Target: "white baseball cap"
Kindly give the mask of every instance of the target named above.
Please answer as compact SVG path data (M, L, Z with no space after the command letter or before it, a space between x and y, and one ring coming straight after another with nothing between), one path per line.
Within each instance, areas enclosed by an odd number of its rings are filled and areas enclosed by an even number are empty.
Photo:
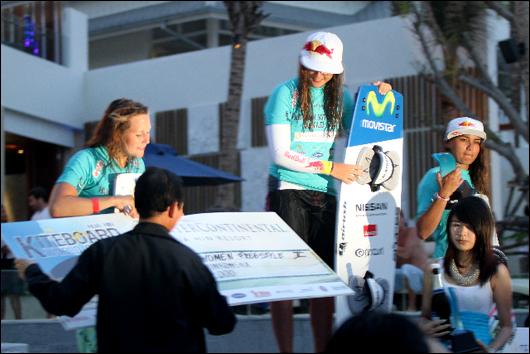
M477 136L484 140L486 140L487 137L485 132L483 123L475 119L467 117L459 117L453 119L448 123L445 136L445 142L453 138L458 136L467 134Z
M318 71L325 73L340 74L344 71L342 63L343 46L342 42L337 35L327 32L316 32L309 35L300 53L300 63L305 67L311 70Z

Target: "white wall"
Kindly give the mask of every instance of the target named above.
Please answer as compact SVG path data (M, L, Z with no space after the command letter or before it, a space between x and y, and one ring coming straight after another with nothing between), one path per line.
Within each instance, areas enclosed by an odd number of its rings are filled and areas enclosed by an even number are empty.
M219 112L218 105L207 105L201 106L190 107L188 110L188 153L191 155L215 152L219 151Z
M223 47L187 53L92 70L87 75L86 82L88 89L85 98L92 111L102 112L111 100L120 97L127 97L144 103L154 112L186 107L201 106L208 104L215 104L226 101L229 64L229 47ZM84 118L89 119L89 111Z
M11 133L37 140L70 148L76 147L76 135L81 133L83 129L75 129L65 125L57 124L47 120L42 119L18 112L6 109L4 113L5 125L10 128L7 130Z
M62 53L62 64L67 67L75 70L81 72L88 70L88 20L85 14L71 8L64 8L62 15L62 22L61 26L62 36L62 41L61 45Z
M82 129L82 122L80 118L84 102L84 73L33 56L6 46L1 45L1 80L2 84L1 97L2 106L11 110L52 122ZM10 126L6 123L5 129L10 132Z
M62 37L62 54L64 65L60 65L31 55L4 45L1 46L1 104L6 110L6 116L5 131L18 133L18 126L26 124L21 135L31 137L30 127L36 128L34 134L43 135L44 142L51 135L57 135L57 131L63 131L66 136L59 140L62 144L70 146L71 130L80 129L84 126L80 115L85 107L85 82L84 78L87 67L87 17L74 9L66 9L63 13L63 28L65 32Z
M267 190L268 173L270 162L269 152L267 147L261 147L263 148L258 148L243 150L241 153L241 164L243 167L241 170L241 177L246 180L242 184L242 211L265 211L265 201Z

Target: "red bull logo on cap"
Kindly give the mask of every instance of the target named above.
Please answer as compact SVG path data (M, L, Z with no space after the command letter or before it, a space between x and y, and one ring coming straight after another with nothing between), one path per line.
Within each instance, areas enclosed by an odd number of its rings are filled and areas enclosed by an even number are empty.
M304 47L305 50L311 53L315 53L328 56L331 60L332 59L333 49L329 49L323 44L320 41L316 40L312 40L314 41L307 42Z
M472 122L468 121L464 121L458 124L458 125L462 127L475 127L475 124Z

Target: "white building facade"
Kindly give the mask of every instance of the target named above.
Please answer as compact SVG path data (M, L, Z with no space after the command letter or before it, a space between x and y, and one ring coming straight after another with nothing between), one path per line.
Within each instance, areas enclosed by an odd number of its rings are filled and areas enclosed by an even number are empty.
M177 54L139 60L147 56L142 35L126 30L123 35L128 39L122 42L100 33L99 43L90 43L89 21L95 20L103 29L105 18L124 11L123 5L136 14L152 5L160 6L170 2L82 2L76 8L65 6L62 12L62 65L54 63L2 44L1 53L2 159L2 200L13 199L18 192L8 189L5 184L5 135L10 134L55 144L70 149L82 146L85 123L98 120L109 103L116 98L125 97L141 102L149 107L153 117L158 112L187 108L188 155L217 152L219 148L219 105L227 100L231 46L219 46L211 39L202 40L206 48ZM297 75L299 50L309 31L252 41L248 43L238 145L241 152L241 175L244 179L241 192L241 210L246 211L260 211L264 208L269 160L267 146L253 147L251 143L252 115L252 99L269 96L275 86ZM423 59L420 48L413 36L407 19L398 17L386 17L321 29L335 33L343 40L346 83L352 92L361 84L385 78L417 75ZM491 162L494 209L497 215L501 215L506 198L506 182L511 178L506 163L493 152ZM498 41L509 36L508 24L495 18L492 22L494 29L488 43L489 63L493 71L496 67L495 45ZM323 12L326 16L339 16L350 11L352 17L364 8L367 4L341 4L355 2L326 2L324 6L334 9L335 13ZM492 101L489 105L489 124L494 131L499 129L499 110ZM304 6L309 6L314 14L321 2L300 2L299 8L290 11L302 11ZM290 30L301 31L311 25L293 20ZM519 152L528 170L528 146L519 147ZM287 6L291 2L272 1L270 6ZM220 18L220 13L213 10L211 18ZM411 198L403 196L404 208ZM216 3L214 8L219 9L219 2L196 2L201 3Z

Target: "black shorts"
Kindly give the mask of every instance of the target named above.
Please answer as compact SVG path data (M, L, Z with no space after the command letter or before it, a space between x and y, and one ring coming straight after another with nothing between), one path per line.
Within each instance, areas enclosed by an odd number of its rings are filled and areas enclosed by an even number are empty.
M267 210L276 212L309 246L330 268L334 268L335 245L336 201L335 197L326 193L308 190L289 190L277 190L269 192L267 196Z

